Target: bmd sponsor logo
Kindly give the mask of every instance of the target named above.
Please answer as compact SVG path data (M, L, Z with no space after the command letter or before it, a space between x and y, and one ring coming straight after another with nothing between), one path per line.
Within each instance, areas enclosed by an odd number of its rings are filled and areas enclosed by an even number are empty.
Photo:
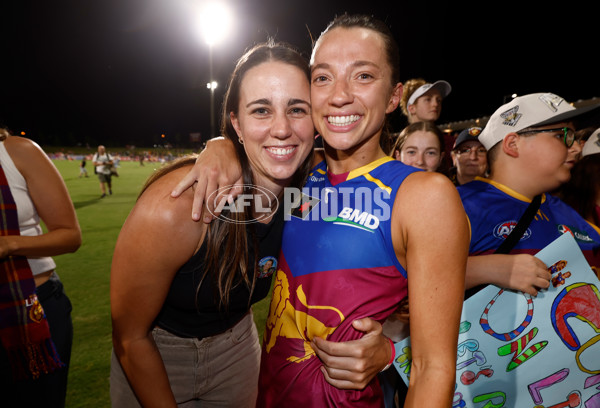
M348 187L337 188L328 186L323 188L305 188L301 190L293 188L285 188L283 197L284 217L286 221L295 218L305 221L323 221L352 226L370 231L377 229L380 222L389 221L391 214L391 208L389 203L390 193L384 189L361 187L356 188Z
M324 218L324 221L331 222L335 224L353 227L372 232L379 226L379 219L375 216L367 212L362 212L357 209L346 207L344 207L337 217Z

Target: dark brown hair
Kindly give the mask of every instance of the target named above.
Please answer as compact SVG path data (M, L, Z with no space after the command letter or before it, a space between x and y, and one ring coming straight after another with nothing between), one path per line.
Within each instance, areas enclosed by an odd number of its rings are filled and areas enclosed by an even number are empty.
M254 233L254 224L245 221L253 219L250 206L244 206L244 211L233 212L226 207L220 215L224 216L216 219L209 225L206 237L206 258L204 275L198 289L207 273L211 273L216 286L215 295L219 302L219 306L227 308L231 289L240 284L248 285L252 294L254 289L255 275L258 265L258 259L254 259L254 265L249 265L250 248L258 255L258 243ZM239 109L240 91L245 74L252 68L266 62L277 61L292 65L301 70L309 82L310 74L307 61L298 51L286 44L270 40L250 48L239 60L231 76L224 100L222 111L221 129L222 135L233 142L242 170L244 184L248 190L253 183L252 170L243 146L239 141L230 119L230 112L237 116ZM164 175L180 167L194 163L196 156L188 156L175 161L159 170L148 179L141 193L153 182ZM306 159L293 176L292 186L300 187L304 182L312 163L312 153ZM248 242L248 230L249 229L252 242Z
M393 146L388 153L393 158L395 151L400 151L405 143L407 138L413 133L417 131L431 132L431 133L435 134L438 139L440 146L440 154L444 153L445 149L444 136L442 131L435 124L431 122L426 121L424 122L416 122L411 124L407 126L401 131L396 140Z

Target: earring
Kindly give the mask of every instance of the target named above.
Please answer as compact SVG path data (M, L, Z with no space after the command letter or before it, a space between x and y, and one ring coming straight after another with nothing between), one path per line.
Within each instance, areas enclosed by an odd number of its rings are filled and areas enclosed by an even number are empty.
M238 138L239 143L243 145L244 144L243 140L239 137Z

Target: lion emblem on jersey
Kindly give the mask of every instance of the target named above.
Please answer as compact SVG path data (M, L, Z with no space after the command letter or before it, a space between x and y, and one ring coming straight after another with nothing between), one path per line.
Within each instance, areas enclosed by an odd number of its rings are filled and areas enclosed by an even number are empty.
M305 311L295 309L290 300L290 292L289 283L284 271L279 269L276 274L272 298L264 336L265 349L267 353L274 347L279 337L303 340L303 355L299 356L294 355L287 357L288 361L299 363L312 357L315 353L310 344L310 340L315 336L326 339L338 326L329 327L315 317L310 315ZM338 325L344 321L344 316L338 309L328 306L308 305L307 299L301 285L297 289L295 294L299 302L308 310L312 309L329 310L336 314L339 319Z

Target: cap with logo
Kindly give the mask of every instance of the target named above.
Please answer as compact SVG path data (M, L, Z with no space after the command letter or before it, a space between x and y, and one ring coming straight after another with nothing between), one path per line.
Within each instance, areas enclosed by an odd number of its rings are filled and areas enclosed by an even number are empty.
M585 143L582 152L582 157L589 156L595 154L600 154L600 128L592 133Z
M592 105L577 109L572 106L561 97L551 93L535 93L514 98L512 101L503 105L494 112L479 136L479 140L488 151L499 142L503 140L506 135L512 132L518 132L527 128L535 126L542 126L569 120L598 107L600 104L596 105Z
M461 131L455 141L453 146L453 150L458 148L462 143L469 141L479 141L478 137L482 130L482 128L478 127L471 127Z
M413 105L418 98L427 92L432 89L438 89L442 97L445 98L451 91L451 85L447 81L439 80L433 83L427 83L421 86L414 91L408 100L407 106Z

